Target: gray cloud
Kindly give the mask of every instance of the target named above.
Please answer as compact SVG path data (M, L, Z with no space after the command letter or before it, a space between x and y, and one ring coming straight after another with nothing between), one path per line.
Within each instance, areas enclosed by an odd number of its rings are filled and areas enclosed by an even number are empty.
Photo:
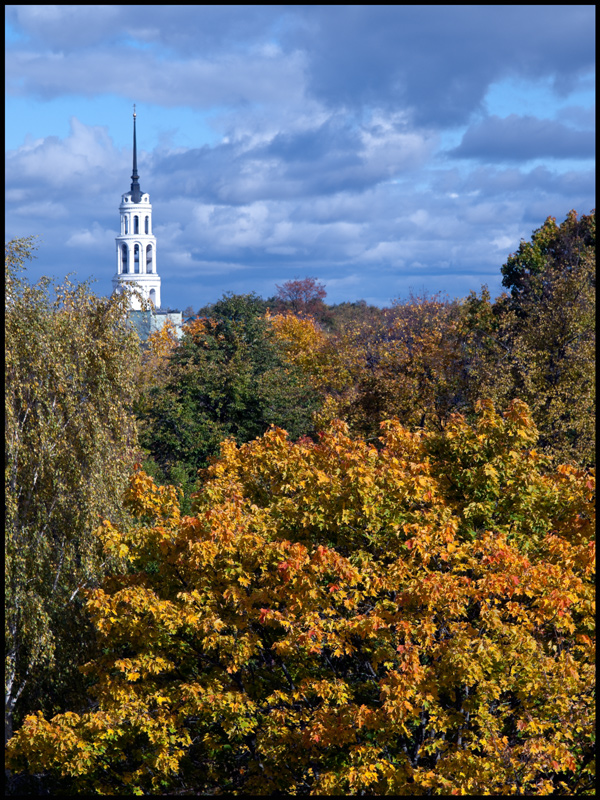
M568 125L576 127L579 129L590 130L595 129L596 119L596 111L595 107L584 107L577 105L572 106L566 106L560 109L557 114L558 119Z
M576 85L579 79L594 68L594 12L592 7L580 6L497 6L439 6L321 6L306 14L306 26L289 32L289 41L311 53L308 68L310 90L325 102L355 107L367 104L395 108L404 106L413 109L415 123L435 126L460 124L467 121L470 114L479 108L490 83L511 76L531 78L551 77L558 91L566 91Z
M586 196L592 197L594 190L594 174L592 170L586 170L559 172L555 172L544 166L538 166L527 172L522 171L516 168L500 169L485 166L477 168L467 175L462 183L463 191L468 192L476 190L485 196L536 194L544 193L567 196L571 195L581 203Z
M302 75L303 61L300 55L285 56L274 49L249 55L232 54L216 59L197 57L186 60L177 59L166 62L156 55L131 46L119 45L108 49L83 51L77 54L38 52L29 48L14 50L6 61L6 80L9 93L22 96L32 94L44 100L71 93L89 97L100 93L124 95L136 98L140 102L156 103L167 108L185 105L195 108L205 108L214 105L237 105L249 103L289 103L300 99L304 83Z
M539 158L580 159L593 158L595 149L595 136L593 130L577 130L555 120L512 114L505 118L493 115L469 127L465 133L459 146L448 152L450 156L460 158L473 158L492 162L509 161L524 161Z
M54 51L74 52L107 43L114 44L131 39L140 43L169 49L172 54L185 55L212 54L236 45L242 50L269 39L285 12L281 6L213 6L207 5L177 6L176 14L171 5L148 5L144 9L131 5L97 5L93 6L63 5L12 5L7 7L7 20L24 31L34 44L40 43Z

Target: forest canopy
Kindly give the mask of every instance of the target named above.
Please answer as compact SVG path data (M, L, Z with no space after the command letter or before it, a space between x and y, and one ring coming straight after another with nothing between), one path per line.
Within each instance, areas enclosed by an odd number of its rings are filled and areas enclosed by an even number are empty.
M573 210L560 225L551 216L502 265L504 293L493 300L486 287L462 299L424 292L375 309L363 302L326 305L326 287L315 278L289 280L273 298L229 294L191 316L180 338L169 324L142 343L129 324L124 298L100 298L75 281L28 283L23 267L36 246L32 238L7 243L6 346L6 732L9 793L72 794L592 794L594 790L595 506L595 213L578 216Z
M525 405L516 400L502 417L488 404L480 405L474 427L456 414L442 433L412 433L393 420L384 426L380 449L348 434L347 426L338 421L315 441L292 442L280 428L240 447L227 440L195 496L192 515L181 517L175 491L158 487L140 470L133 475L126 500L138 524L127 530L105 521L99 532L107 553L122 559L125 570L85 596L104 654L84 667L93 680L91 708L46 719L30 715L9 744L9 763L14 769L51 770L66 779L63 790L100 793L198 792L356 794L570 794L592 790L594 640L593 476L567 466L545 473L543 457L533 449L538 436Z

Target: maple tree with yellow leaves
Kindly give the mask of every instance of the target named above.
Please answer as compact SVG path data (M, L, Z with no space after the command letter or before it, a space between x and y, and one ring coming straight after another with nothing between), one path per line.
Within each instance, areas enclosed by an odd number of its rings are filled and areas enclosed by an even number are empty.
M594 473L568 465L553 468L535 449L537 434L526 405L515 400L501 416L488 401L479 404L473 425L455 413L441 431L409 431L396 420L385 421L378 446L349 434L347 424L335 420L318 439L293 441L278 427L247 444L222 443L220 458L207 469L189 516L181 516L176 489L156 486L140 469L132 477L125 501L137 523L128 529L105 520L98 532L107 553L120 560L123 570L86 595L103 653L84 668L94 683L91 707L46 719L40 714L28 717L8 746L8 767L60 775L65 793L130 794L190 792L261 794L592 794L594 785Z

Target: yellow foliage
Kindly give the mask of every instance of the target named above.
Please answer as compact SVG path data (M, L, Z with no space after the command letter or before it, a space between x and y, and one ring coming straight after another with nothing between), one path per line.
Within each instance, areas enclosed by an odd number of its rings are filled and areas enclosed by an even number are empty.
M132 478L128 501L141 520L138 531L119 531L105 522L101 535L113 547L126 544L129 569L88 594L88 607L100 636L104 654L85 668L95 679L96 711L30 718L8 745L10 768L49 769L74 778L80 791L157 793L178 787L193 793L468 794L592 793L593 786L594 692L593 473L564 467L545 474L531 449L536 433L526 406L516 403L503 416L489 403L482 403L474 426L456 414L441 433L408 430L392 419L384 424L378 447L349 434L348 425L336 420L317 442L293 442L278 428L241 447L225 441L220 458L207 470L190 517L180 518L175 493L157 488L139 469Z

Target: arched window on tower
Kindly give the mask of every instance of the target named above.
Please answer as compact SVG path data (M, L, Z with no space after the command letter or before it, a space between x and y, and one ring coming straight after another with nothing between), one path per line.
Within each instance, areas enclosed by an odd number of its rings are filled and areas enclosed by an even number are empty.
M145 234L149 234L149 218L147 215L145 218Z
M140 248L138 244L134 244L134 273L139 273Z
M128 219L127 215L124 215L124 234L128 234Z
M128 252L127 245L123 244L121 249L122 257L122 273L128 273Z
M153 249L151 244L146 247L146 265L147 265L146 269L148 273L152 273L154 271L153 266Z
M134 235L139 233L139 218L136 214L134 217L134 229L133 231Z

